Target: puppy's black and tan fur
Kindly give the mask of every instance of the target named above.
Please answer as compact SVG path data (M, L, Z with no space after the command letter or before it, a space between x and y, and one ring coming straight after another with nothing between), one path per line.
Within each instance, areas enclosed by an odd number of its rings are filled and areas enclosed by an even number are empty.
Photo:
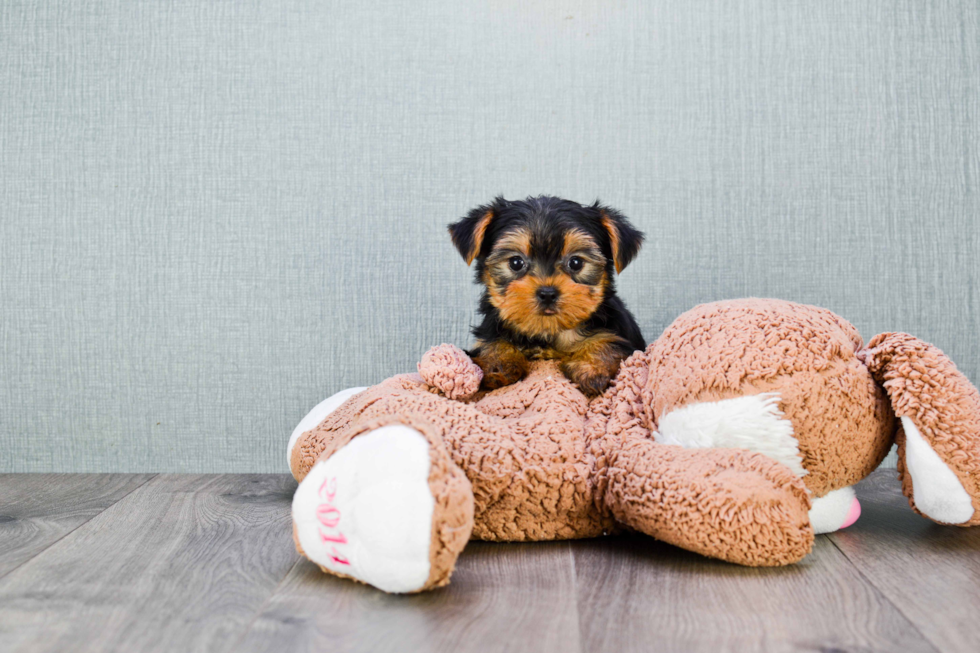
M596 204L589 206L554 197L529 198L523 201L508 201L498 197L489 205L480 206L448 228L454 244L468 264L476 260L476 282L486 286L478 309L484 320L472 330L478 341L469 354L484 372L483 389L492 389L516 382L526 374L531 359L558 359L562 372L590 397L601 393L618 370L621 361L646 344L634 318L615 292L613 275L623 270L638 252L644 237L616 210Z

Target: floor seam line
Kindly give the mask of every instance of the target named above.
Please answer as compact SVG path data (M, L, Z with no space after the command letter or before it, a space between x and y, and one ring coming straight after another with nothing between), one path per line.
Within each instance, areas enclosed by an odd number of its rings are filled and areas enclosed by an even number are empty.
M579 599L578 588L578 581L577 574L575 545L571 542L567 542L568 547L571 567L572 589L574 597L574 612L576 620L577 644L577 652L582 653L584 650L584 644L582 628L582 618Z
M70 530L61 535L29 558L0 575L0 581L32 561L58 543L128 497L134 492L141 488L161 474L153 473L148 478L102 509Z
M847 554L836 542L833 537L834 533L827 534L827 539L866 583L904 618L911 628L920 634L933 648L937 653L941 653L943 649L940 645L935 642L912 621L908 614L898 605L889 598L873 581Z
M238 648L261 616L263 611L270 603L293 571L305 558L297 554L297 558L269 594L260 606L258 606L254 615L244 627L241 634L226 651L234 650Z

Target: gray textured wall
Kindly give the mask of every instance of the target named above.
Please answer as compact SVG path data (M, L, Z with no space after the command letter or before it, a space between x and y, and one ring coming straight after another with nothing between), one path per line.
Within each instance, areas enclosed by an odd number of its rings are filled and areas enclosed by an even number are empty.
M284 471L283 442L308 407L338 389L411 369L426 347L446 340L466 344L477 292L444 232L444 224L493 195L559 194L585 202L599 197L626 212L651 238L622 279L623 294L650 340L678 313L702 301L751 295L780 297L828 306L853 321L867 337L881 330L908 330L944 348L975 382L980 381L980 146L980 5L975 1L633 2L349 2L63 2L4 0L0 13L0 471Z

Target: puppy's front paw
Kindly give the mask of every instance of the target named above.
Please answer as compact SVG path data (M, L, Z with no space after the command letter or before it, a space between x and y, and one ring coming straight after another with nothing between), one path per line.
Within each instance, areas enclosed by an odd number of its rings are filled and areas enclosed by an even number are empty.
M501 360L485 361L478 357L475 361L483 371L482 388L491 390L513 384L521 380L527 374L527 367L526 362Z
M481 388L491 390L515 383L525 377L529 369L529 362L522 352L508 342L499 341L491 343L480 343L472 360L483 370L483 377Z
M588 397L592 398L602 393L608 386L612 378L610 374L597 370L593 366L577 362L565 362L560 367L563 374L579 387L580 390Z

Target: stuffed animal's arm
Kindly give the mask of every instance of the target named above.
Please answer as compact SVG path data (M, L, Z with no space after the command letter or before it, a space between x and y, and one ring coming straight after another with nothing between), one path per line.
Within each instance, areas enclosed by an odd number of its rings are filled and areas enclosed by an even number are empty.
M618 521L656 538L701 554L749 566L777 566L796 562L810 552L814 540L808 512L811 504L804 483L786 467L760 454L737 449L688 449L658 443L648 437L627 437L622 441L622 448L610 459L605 497L606 503Z
M439 390L442 394L451 399L465 399L474 395L478 390L483 377L483 372L462 349L450 344L442 344L430 348L423 356L417 367L419 374L428 385Z
M596 489L601 502L618 522L664 541L706 555L753 567L791 564L810 552L814 536L808 513L812 503L804 483L789 468L761 454L737 449L707 448L688 449L656 442L644 407L650 399L646 393L650 360L646 354L637 353L625 361L611 389L590 404L586 435L596 466Z

